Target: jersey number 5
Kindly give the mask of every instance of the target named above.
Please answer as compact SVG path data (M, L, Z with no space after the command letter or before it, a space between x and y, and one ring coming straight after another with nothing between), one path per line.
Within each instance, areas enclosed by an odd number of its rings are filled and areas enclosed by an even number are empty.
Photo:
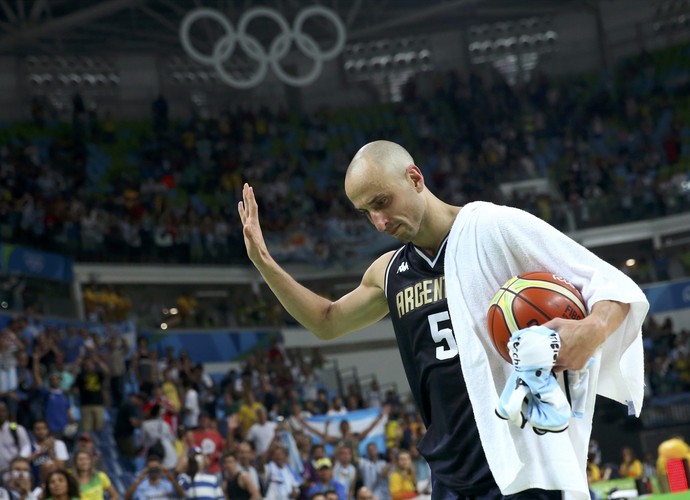
M455 357L458 353L457 345L451 328L439 328L440 322L450 321L448 310L430 315L428 317L432 339L438 344L436 348L436 358L439 360L446 360Z

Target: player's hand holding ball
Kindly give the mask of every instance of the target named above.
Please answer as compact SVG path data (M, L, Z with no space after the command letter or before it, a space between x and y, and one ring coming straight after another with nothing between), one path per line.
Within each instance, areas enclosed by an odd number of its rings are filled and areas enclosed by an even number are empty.
M490 337L496 350L505 360L514 364L508 351L508 344L512 334L522 329L543 324L555 318L563 318L569 320L581 320L587 315L585 302L579 291L565 278L546 272L532 272L521 274L510 279L498 290L490 302L487 317L487 324Z
M564 278L548 273L539 272L522 274L512 278L502 286L491 300L488 313L488 328L494 347L503 358L512 363L515 369L509 378L500 397L496 412L499 417L522 427L528 422L535 432L542 434L548 432L560 432L567 428L573 412L566 397L560 389L552 371L556 364L561 347L561 339L557 331L544 325L555 318L582 319L586 314L585 302L578 290Z

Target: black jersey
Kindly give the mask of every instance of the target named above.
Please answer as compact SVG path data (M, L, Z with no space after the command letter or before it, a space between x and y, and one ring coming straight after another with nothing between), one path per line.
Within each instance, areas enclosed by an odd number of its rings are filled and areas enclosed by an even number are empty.
M459 361L458 350L452 330L447 304L444 271L445 239L435 257L431 257L410 242L395 253L388 265L385 276L385 291L401 357L411 390L427 429L425 436L417 446L429 464L434 478L456 492L469 495L486 490L495 484L483 451Z

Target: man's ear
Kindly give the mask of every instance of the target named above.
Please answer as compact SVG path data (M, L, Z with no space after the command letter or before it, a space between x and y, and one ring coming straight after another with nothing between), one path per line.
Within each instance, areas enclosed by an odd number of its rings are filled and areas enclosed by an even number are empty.
M417 192L421 192L424 187L424 177L420 169L416 165L412 164L407 167L407 175L410 180L417 191Z

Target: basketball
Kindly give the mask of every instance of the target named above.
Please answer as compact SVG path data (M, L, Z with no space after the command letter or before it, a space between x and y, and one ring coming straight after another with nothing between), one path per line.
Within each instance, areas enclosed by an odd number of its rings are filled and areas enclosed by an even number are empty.
M567 319L582 319L587 315L585 302L579 290L565 278L546 272L530 272L521 274L510 279L498 290L491 300L488 311L487 322L489 335L496 350L506 361L511 362L507 345L512 333L527 327L542 324L553 318L560 317Z

